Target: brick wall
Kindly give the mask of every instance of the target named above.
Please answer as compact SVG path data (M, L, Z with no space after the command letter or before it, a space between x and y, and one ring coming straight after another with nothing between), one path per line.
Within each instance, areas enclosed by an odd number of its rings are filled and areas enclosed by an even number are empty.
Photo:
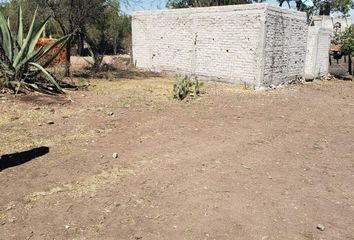
M252 4L246 5L154 11L140 12L133 15L133 56L137 67L158 71L170 71L189 74L194 74L214 79L236 83L246 82L259 87L288 81L304 75L304 65L306 46L306 38L307 30L305 14L289 10L272 7L267 4ZM284 67L288 64L293 66Z
M290 82L298 79L304 76L305 71L306 47L308 27L306 19L304 17L303 13L291 11L291 14L289 11L275 7L269 7L267 13L266 24L265 45L264 49L265 53L265 60L263 84L267 86L272 85L277 85L284 82Z

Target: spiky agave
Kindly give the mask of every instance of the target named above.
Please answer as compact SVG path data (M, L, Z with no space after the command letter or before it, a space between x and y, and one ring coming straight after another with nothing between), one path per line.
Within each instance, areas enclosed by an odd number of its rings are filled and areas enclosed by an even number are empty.
M46 19L35 28L35 24L37 13L37 9L36 9L28 32L25 38L23 31L23 24L22 9L19 7L18 16L18 24L16 34L14 37L11 31L9 18L6 20L4 16L0 13L0 72L2 75L0 81L2 80L5 87L15 91L21 87L33 90L40 91L40 90L61 93L63 93L62 89L59 83L52 74L45 70L62 50L70 37L70 35L63 36L47 46L42 46L36 49L36 45L44 30L46 25L50 19L50 16ZM61 45L58 49L57 47L61 44Z

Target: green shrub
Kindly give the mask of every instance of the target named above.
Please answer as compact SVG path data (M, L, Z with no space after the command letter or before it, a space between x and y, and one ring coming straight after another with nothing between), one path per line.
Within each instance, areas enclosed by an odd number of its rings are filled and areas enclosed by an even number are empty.
M174 97L180 100L182 100L188 97L195 97L201 94L201 89L203 86L203 82L200 82L197 78L196 76L194 80L191 80L188 76L184 76L178 75L176 78L176 82L173 87L173 91Z

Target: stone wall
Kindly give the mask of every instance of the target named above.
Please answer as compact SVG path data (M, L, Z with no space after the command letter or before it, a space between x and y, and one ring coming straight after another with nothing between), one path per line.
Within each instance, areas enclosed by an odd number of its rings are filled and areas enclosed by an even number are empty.
M255 87L274 85L284 82L291 81L304 76L304 64L305 58L307 29L305 13L282 9L264 4L251 4L243 5L203 8L151 11L139 12L133 15L133 57L137 67L157 71L170 71L201 76L213 79L237 83L245 82L257 86Z

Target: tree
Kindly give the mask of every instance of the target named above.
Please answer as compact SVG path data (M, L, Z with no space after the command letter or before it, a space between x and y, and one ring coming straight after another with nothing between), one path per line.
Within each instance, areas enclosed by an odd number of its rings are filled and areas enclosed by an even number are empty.
M64 35L75 32L77 37L82 31L81 30L85 25L86 23L98 18L104 1L100 0L37 0L37 4L43 9L49 11L55 21L56 21ZM68 43L66 47L66 53L65 76L70 76L70 64L71 48L74 41L73 36Z
M108 52L116 54L118 51L118 47L122 47L123 41L128 38L131 39L129 36L131 35L131 17L126 15L120 15L119 12L120 8L118 0L108 0L103 6L101 17L89 23L82 27L82 31L85 40L89 46L91 55L93 59L93 69L96 71L100 69L102 59L101 55L108 53Z
M0 10L3 15L11 20L12 28L15 29L18 24L18 9L22 6L23 26L24 31L28 31L33 17L33 10L37 8L37 5L35 0L11 0L13 1L9 1L2 3L1 2L1 6ZM49 15L43 11L39 8L37 12L36 24L38 24L46 19ZM51 21L49 21L46 27L47 29L51 22Z
M279 6L284 6L282 5L286 2L289 8L291 7L291 2L295 2L295 6L298 11L303 11L308 12L309 15L315 15L313 14L324 15L330 15L331 13L338 12L344 15L348 15L349 11L354 8L354 2L351 0L312 0L313 6L309 7L305 4L307 0L278 0L279 4Z
M119 14L120 10L120 6L119 1L115 0L108 0L104 5L102 10L101 17L87 24L84 28L86 37L90 42L94 43L101 52L112 52L116 54L118 50L118 47L121 47L121 40L131 34L131 25L130 16L124 15Z
M348 72L351 74L353 74L352 63L352 58L354 51L354 25L352 25L343 32L337 32L334 37L333 42L332 40L333 43L341 46L340 49L342 55L348 55L349 60L348 63Z

